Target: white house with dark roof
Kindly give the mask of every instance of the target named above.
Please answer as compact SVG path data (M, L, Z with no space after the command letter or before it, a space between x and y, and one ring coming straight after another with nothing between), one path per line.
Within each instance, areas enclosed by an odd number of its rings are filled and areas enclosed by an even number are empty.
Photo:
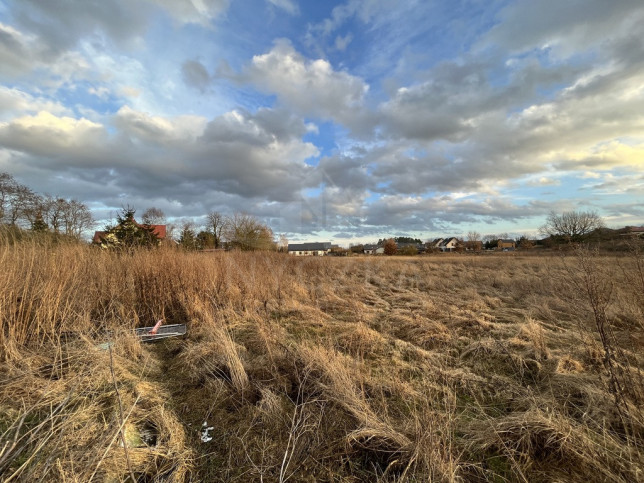
M444 252L449 252L454 251L457 247L459 243L458 239L455 237L451 237L449 238L443 239L438 246L439 249Z
M444 238L437 238L426 244L431 248L439 248L441 243L444 241Z
M330 251L332 247L331 242L310 242L312 243L289 244L288 247L288 254L296 256L323 256L327 255Z
M377 254L384 253L384 248L378 245L372 244L365 244L363 247L363 252L364 254L373 255Z

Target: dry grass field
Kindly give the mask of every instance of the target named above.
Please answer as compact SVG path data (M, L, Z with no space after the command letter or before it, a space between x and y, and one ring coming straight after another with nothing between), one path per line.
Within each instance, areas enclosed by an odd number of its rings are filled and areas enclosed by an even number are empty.
M644 257L641 251L618 257L579 250L544 257L515 254L300 259L273 253L187 253L170 249L118 254L73 244L9 243L5 238L0 247L0 477L4 481L114 482L119 481L335 481L515 481L528 482L577 481L644 482ZM168 323L188 323L188 336L144 345L133 336L132 328L151 325L161 317Z

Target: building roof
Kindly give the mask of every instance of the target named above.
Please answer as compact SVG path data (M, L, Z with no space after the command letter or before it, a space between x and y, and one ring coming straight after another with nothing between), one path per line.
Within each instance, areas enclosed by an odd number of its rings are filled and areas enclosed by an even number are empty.
M93 238L93 243L101 243L101 242L103 238L106 234L108 232L104 231L95 231Z
M444 247L448 245L449 243L453 241L457 241L458 240L454 237L448 237L450 238L443 239L440 243L439 247Z
M376 250L378 247L378 245L374 244L366 244L363 246L363 250Z
M167 229L166 225L149 225L152 229L153 233L161 240L165 240L167 233Z
M331 242L309 242L311 243L291 244L288 245L288 251L324 251L329 250L332 246Z

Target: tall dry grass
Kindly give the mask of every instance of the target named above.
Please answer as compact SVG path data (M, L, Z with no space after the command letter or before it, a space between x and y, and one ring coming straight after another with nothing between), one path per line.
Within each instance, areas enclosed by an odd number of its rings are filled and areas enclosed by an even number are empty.
M300 259L273 253L190 253L169 249L117 254L82 245L2 240L0 248L0 372L0 476L7 481L247 481L605 481L637 481L644 478L644 423L641 413L644 325L641 250L636 247L630 257L616 259L595 253L569 253L564 257L501 256L438 256L407 258ZM143 346L132 334L133 327L149 325L162 318L169 323L188 323L187 337Z

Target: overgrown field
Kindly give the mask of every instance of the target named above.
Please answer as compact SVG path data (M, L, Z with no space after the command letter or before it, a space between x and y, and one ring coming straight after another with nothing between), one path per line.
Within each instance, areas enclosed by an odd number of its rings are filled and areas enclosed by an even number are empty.
M187 253L168 249L119 255L77 245L5 244L0 245L0 477L4 481L250 481L598 481L631 482L644 480L644 260L642 251L615 258L580 250L552 256L490 255L442 255L423 257L297 258L271 253ZM161 317L168 323L188 323L187 337L143 345L131 334L134 327L152 325Z

